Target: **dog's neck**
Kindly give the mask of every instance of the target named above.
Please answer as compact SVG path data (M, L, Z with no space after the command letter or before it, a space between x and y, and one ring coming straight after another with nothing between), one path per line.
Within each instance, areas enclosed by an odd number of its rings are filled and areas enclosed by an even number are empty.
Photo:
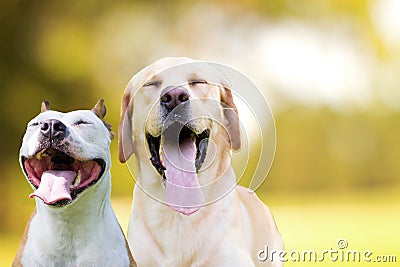
M31 220L23 260L45 264L59 261L67 264L76 264L73 262L65 262L68 260L75 260L81 256L96 259L96 262L100 264L102 257L106 257L115 247L113 245L123 242L122 231L120 236L114 233L121 230L110 203L110 175L108 171L101 182L91 188L72 203L64 207L54 207L44 204L40 199L36 199L36 213Z
M232 209L234 198L233 191L227 192L223 199L216 200L215 202L202 207L196 212L188 216L178 212L157 200L151 197L137 185L135 185L134 192L134 200L132 210L136 217L136 220L131 220L128 229L128 241L131 242L136 235L135 229L142 229L146 232L152 233L156 238L151 241L155 243L155 248L154 255L173 255L178 251L182 259L194 257L193 252L197 250L199 242L187 242L188 237L202 235L206 233L212 233L219 230L210 229L210 225L216 225L226 219L220 216L234 217L229 214L236 211ZM175 242L171 240L171 233L173 233L173 240L186 240L186 242ZM188 261L181 266L190 265ZM135 243L130 243L130 246L135 247ZM171 241L175 245L171 246ZM145 179L150 177L141 177ZM202 242L201 239L197 240Z

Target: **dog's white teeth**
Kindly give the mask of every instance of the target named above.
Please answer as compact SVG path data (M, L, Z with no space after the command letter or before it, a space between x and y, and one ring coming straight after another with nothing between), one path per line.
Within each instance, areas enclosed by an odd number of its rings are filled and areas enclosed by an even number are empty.
M49 156L47 155L49 154L45 153L45 149L42 150L35 155L35 158L39 160L41 160L42 157Z
M159 159L161 164L164 165L163 158L163 154L162 149L160 149L159 154Z
M73 185L72 184L70 188L72 189L78 187L81 182L81 176L82 178L81 171L82 170L78 170L78 172Z

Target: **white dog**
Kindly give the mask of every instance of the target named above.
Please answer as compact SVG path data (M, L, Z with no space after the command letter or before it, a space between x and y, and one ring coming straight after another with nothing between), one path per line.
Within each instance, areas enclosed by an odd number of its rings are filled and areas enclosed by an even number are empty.
M132 154L136 156L137 181L134 191L134 198L128 232L128 239L133 255L139 266L268 266L283 266L279 260L261 262L257 257L259 251L267 247L271 250L283 250L283 244L271 213L255 194L243 187L236 185L236 178L231 165L231 152L241 148L240 128L237 110L225 75L208 63L195 61L187 58L165 58L145 68L132 78L126 89L122 100L121 119L119 127L119 158L121 162L127 161Z
M27 180L35 191L29 196L36 199L36 207L27 226L16 256L12 266L136 266L110 203L110 192L111 184L110 169L111 165L109 147L113 135L108 124L103 121L106 111L101 99L92 110L82 110L65 113L49 110L48 102L42 102L42 112L28 123L20 151L20 163Z

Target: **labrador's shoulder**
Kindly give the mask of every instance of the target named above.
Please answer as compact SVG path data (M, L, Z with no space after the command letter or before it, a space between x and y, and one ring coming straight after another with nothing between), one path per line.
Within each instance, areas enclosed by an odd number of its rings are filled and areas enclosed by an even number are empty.
M255 192L248 188L238 185L236 188L237 195L240 202L246 213L248 213L249 217L258 222L261 221L268 221L274 224L273 216L268 206L262 202Z

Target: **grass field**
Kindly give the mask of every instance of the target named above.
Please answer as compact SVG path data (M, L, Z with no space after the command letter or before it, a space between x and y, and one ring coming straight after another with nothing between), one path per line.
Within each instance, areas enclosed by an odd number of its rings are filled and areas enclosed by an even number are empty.
M284 196L272 197L273 201L270 205L285 243L285 252L297 251L301 254L305 251L315 251L319 259L324 250L333 249L339 251L337 240L346 240L348 245L343 251L347 253L351 251L359 251L361 255L361 262L355 262L331 261L326 255L324 261L320 262L295 262L290 260L284 265L297 267L316 266L397 266L400 259L400 231L399 227L400 219L400 204L397 187L390 190L359 194L353 193L331 194L318 193L300 196L291 196L284 199ZM376 262L376 256L391 256L396 256L397 263L389 262ZM362 256L365 251L371 251L370 262L363 261ZM296 197L298 202L294 205Z
M346 240L349 246L342 251L352 251L356 250L362 253L367 250L371 251L370 262L343 262L339 260L333 263L326 255L323 262L294 262L287 256L288 261L285 266L305 267L312 266L398 266L400 259L400 200L398 196L399 188L394 188L389 191L375 192L360 194L322 194L294 195L286 196L278 195L262 196L262 198L271 208L285 243L285 251L289 253L296 251L303 253L312 250L316 252L319 258L322 251L333 249L341 252L336 243L340 239ZM0 266L9 266L17 248L19 237L12 234L1 235L0 244ZM128 223L131 202L129 198L113 199L113 204L122 226L125 231ZM388 256L391 255L396 256L397 263L390 263L374 262L377 256ZM296 253L291 255L296 258Z

